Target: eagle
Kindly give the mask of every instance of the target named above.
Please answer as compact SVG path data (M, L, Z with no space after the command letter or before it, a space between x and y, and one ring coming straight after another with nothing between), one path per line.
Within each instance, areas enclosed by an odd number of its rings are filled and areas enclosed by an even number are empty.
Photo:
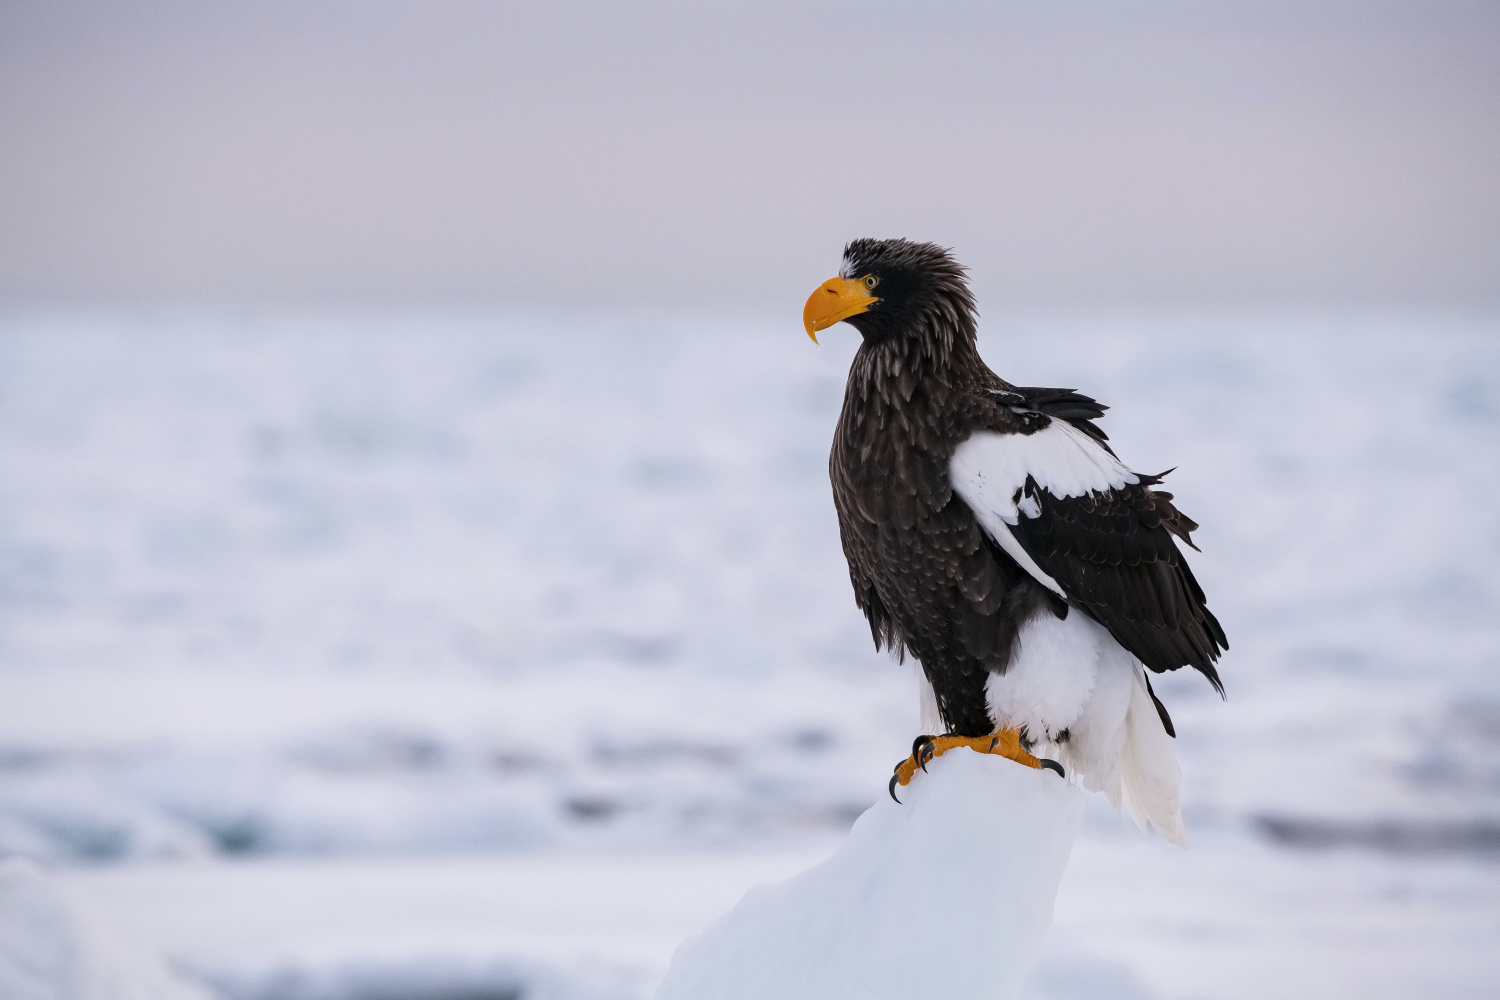
M958 746L993 753L1076 780L1169 841L1184 845L1173 721L1150 684L1150 674L1191 666L1224 695L1215 663L1229 644L1181 550L1197 527L1159 487L1165 475L1137 474L1119 460L1099 424L1107 406L1072 389L1015 386L990 371L977 350L977 312L964 267L936 243L861 238L846 245L840 272L812 293L804 309L808 336L845 321L860 333L831 450L829 475L856 604L868 621L876 648L914 657L921 665L924 734L890 780L891 797L934 757Z

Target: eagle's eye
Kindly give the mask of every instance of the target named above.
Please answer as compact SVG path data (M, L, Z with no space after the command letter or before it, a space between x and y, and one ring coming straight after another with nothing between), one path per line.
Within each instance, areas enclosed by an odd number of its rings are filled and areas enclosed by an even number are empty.
M864 277L863 282L867 289L874 289L879 283L879 278L872 274Z

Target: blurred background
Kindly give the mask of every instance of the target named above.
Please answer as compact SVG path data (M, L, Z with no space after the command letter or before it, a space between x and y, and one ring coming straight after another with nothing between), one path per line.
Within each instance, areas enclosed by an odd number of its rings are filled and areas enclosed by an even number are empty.
M1114 406L1105 425L1124 460L1147 473L1176 466L1170 488L1202 527L1193 564L1231 638L1223 703L1195 676L1158 684L1178 723L1191 850L1181 853L1093 805L1026 1000L1491 997L1500 985L1500 308L1500 6L1488 1L739 3L0 2L0 857L0 937L29 921L16 888L41 878L97 944L172 995L248 1000L640 1000L676 947L760 880L788 876L832 850L918 732L913 669L875 654L848 587L825 462L857 334L843 327L809 344L798 311L852 237L901 235L945 243L972 269L987 362L1013 383L1075 387Z

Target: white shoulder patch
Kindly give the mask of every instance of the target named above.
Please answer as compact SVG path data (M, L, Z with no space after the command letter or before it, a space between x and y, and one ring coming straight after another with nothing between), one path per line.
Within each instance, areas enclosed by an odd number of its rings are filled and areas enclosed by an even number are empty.
M1031 434L978 432L962 443L955 452L949 466L950 485L971 508L985 531L1032 576L1061 596L1066 596L1055 580L1041 570L1008 530L1021 516L1036 517L1041 512L1033 499L1018 496L1029 475L1045 491L1058 498L1078 497L1094 491L1105 491L1140 482L1139 478L1084 432L1066 421L1054 418L1048 427Z
M1032 434L979 432L964 441L955 452L949 468L951 484L972 507L992 510L1008 524L1017 524L1018 508L1015 496L1030 475L1042 489L1059 498L1080 497L1092 491L1104 491L1139 482L1139 478L1089 436L1064 420L1053 419L1049 426ZM1026 516L1037 516L1027 509Z

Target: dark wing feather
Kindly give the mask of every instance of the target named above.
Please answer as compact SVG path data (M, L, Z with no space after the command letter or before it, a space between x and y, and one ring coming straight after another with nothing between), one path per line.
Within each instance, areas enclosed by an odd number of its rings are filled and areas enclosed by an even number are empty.
M1174 508L1171 494L1152 491L1160 476L1142 476L1138 483L1070 498L1056 498L1028 476L1023 492L1037 516L1021 515L1011 533L1042 570L1054 579L1073 603L1105 626L1119 642L1154 672L1191 666L1202 672L1222 695L1224 689L1213 664L1228 645L1223 629L1206 605L1204 594L1174 540L1188 541L1197 525Z
M1064 420L1086 433L1112 454L1106 433L1092 421L1104 416L1109 407L1092 398L1068 388L1012 387L1008 389L989 390L997 400L1019 414L1040 413L1053 418Z

